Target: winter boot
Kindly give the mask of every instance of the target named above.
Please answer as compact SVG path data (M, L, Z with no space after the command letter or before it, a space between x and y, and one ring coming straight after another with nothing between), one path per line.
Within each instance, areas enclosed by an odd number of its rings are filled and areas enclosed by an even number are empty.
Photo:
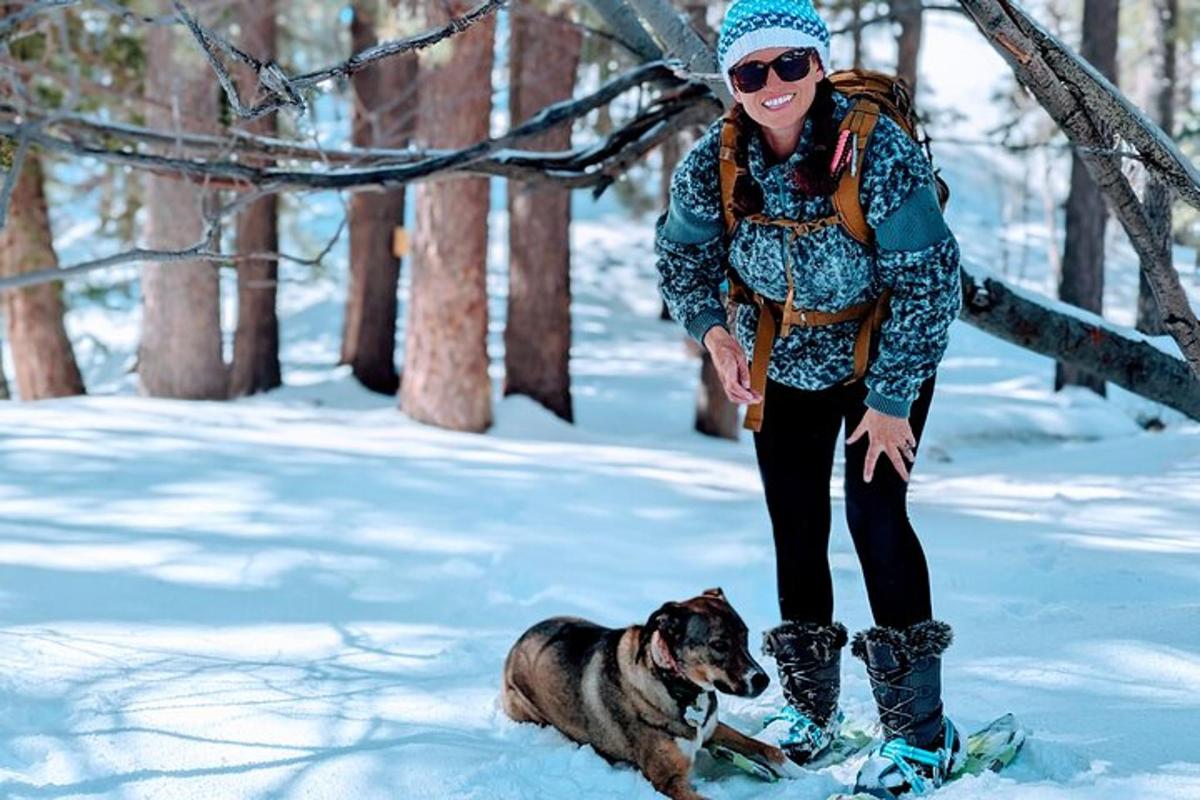
M851 652L865 662L879 712L884 743L870 755L859 771L855 791L887 799L911 791L919 795L929 793L960 768L965 757L959 733L951 721L944 716L941 698L941 655L952 641L952 630L945 622L928 620L903 629L876 627L855 634Z
M780 747L796 764L806 764L826 752L837 737L843 717L838 708L841 651L848 639L846 629L840 622L828 625L788 621L764 634L763 653L776 659L780 682L787 705L778 713L768 718L765 724L781 720L789 725L780 738Z

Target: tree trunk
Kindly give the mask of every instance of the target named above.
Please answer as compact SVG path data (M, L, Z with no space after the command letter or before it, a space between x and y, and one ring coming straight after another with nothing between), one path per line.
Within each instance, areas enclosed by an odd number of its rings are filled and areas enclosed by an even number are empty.
M219 274L216 262L183 261L168 263L147 263L142 268L143 317L138 369L141 390L150 396L190 399L222 399L228 397L229 377L223 359L219 309ZM147 33L146 71L147 125L162 131L181 130L196 133L216 133L218 116L218 90L214 74L193 40L181 26L153 26ZM145 199L148 214L146 245L151 248L176 249L190 247L201 239L206 229L203 210L213 203L214 194L188 179L147 175Z
M571 333L570 300L570 191L547 183L508 181L510 267L505 340L505 395L520 394L529 396L566 421L573 421L569 368ZM569 23L569 6L557 5L544 11L533 3L513 5L510 14L510 113L513 124L523 123L545 106L572 97L582 44L582 34ZM530 139L524 147L551 151L571 148L571 126L565 125Z
M56 282L3 292L4 306L17 390L21 399L28 400L83 394L84 386L64 324L64 305L61 297L62 285ZM43 185L43 175L40 159L30 152L25 159L11 196L6 223L0 234L0 277L57 266Z
M852 12L852 65L854 69L861 69L863 65L863 10L864 0L849 0ZM830 71L827 66L826 71Z
M918 80L918 60L922 40L923 18L922 0L892 0L891 9L893 17L899 24L897 75L907 83L910 91L910 96L915 100L917 96Z
M488 179L466 178L420 183L416 190L417 213L406 335L404 378L400 392L400 407L415 420L452 429L483 432L492 424L491 389L488 375L486 265L489 194ZM489 128L494 17L490 16L422 56L418 139L432 147L459 148L487 137ZM439 25L469 9L464 0L443 3L426 2L428 24Z
M1079 156L1075 153L1072 157L1071 181L1066 210L1065 239L1063 265L1059 286L1059 299L1098 314L1102 309L1104 278L1104 237L1107 213L1101 192ZM1081 55L1102 74L1115 84L1119 0L1085 0L1082 26L1083 36ZM1067 364L1057 363L1054 389L1058 390L1067 385L1086 386L1101 395L1105 394L1104 381Z
M341 363L350 364L354 375L366 388L385 394L396 394L400 381L395 362L395 348L400 260L407 240L402 231L405 212L405 187L382 191L354 193L350 203L350 277L343 335ZM417 55L411 53L389 58L355 74L351 79L355 97L352 142L359 147L403 148L410 143L416 122L417 78ZM379 42L378 28L387 21L377 18L383 8L394 14L394 2L382 7L377 0L356 0L351 28L352 49L356 52Z
M1153 104L1154 120L1168 136L1172 136L1174 127L1174 97L1176 81L1176 44L1178 9L1178 0L1152 0L1150 20L1152 26L1155 95ZM1172 214L1170 189L1152 175L1148 175L1144 202L1147 216L1169 261L1172 257ZM1144 274L1139 274L1139 288L1137 304L1137 329L1147 334L1158 335L1166 332L1153 292Z
M229 394L235 397L267 391L281 385L279 354L279 329L276 307L278 264L276 259L266 258L237 262L238 290L237 321ZM276 253L278 249L278 196L272 195L255 200L238 218L237 253ZM243 49L260 58L274 58L277 50L277 0L260 0L238 5ZM272 114L245 124L244 129L259 135L274 136L277 131L276 116ZM253 97L257 80L249 70L242 69L240 76L241 90L246 97Z

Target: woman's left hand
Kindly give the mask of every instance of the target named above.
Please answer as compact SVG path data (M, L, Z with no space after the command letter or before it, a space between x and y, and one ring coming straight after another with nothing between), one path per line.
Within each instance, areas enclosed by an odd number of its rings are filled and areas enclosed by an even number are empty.
M901 478L907 482L910 477L903 460L915 461L915 449L916 443L908 419L884 414L868 407L862 420L853 433L846 441L847 445L852 444L864 434L868 434L869 446L864 465L864 481L869 483L872 479L876 462L881 453L887 455Z

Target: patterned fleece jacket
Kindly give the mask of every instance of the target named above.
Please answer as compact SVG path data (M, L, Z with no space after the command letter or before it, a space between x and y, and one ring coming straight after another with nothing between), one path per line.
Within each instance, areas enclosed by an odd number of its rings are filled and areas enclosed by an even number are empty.
M884 414L906 417L922 383L933 374L947 346L949 326L961 309L958 243L946 226L937 202L931 167L921 148L890 118L880 116L861 164L860 200L877 243L864 247L837 224L790 241L795 307L833 312L877 297L884 287L891 287L891 315L881 328L878 351L865 376L868 406ZM791 237L785 228L742 222L729 242L724 235L719 182L720 119L713 123L677 167L672 178L669 207L657 220L655 245L660 291L672 316L699 342L712 326L727 323L720 293L725 257L749 288L780 303L787 294L784 254ZM853 373L853 350L859 322L850 321L816 328L797 328L775 341L767 374L772 380L801 389L822 389L847 380ZM789 175L812 148L812 121L806 118L796 150L786 161L770 164L762 136L755 127L748 141L748 167L763 191L765 215L802 220L821 218L834 212L830 197L803 197L792 186ZM748 355L753 353L758 311L754 305L737 305L734 334ZM850 110L851 100L834 92L835 117L839 119Z

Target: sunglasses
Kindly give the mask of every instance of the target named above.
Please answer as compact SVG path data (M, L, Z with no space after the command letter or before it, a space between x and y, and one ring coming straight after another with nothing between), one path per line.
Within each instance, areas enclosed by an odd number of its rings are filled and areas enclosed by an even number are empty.
M815 52L813 48L796 48L784 52L770 62L756 61L745 62L731 68L728 73L734 85L740 92L748 94L762 89L767 83L770 70L774 69L781 80L788 82L800 80L807 76L811 67L811 59Z

